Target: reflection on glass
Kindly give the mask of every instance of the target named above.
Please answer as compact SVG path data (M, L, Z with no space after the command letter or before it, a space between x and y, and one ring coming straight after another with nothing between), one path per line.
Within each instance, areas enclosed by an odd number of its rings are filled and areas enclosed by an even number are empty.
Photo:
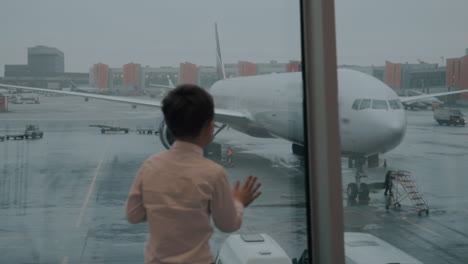
M336 6L337 52L339 68L361 73L373 80L373 85L368 85L365 96L372 99L372 108L365 111L351 111L346 121L341 123L343 146L353 150L343 154L342 169L344 197L345 237L345 251L348 263L468 263L467 247L468 243L467 207L466 152L465 140L466 132L458 114L466 114L467 93L451 94L455 91L466 92L468 88L463 76L468 76L468 56L466 44L462 33L467 22L462 10L468 9L468 2L455 2L442 6L436 1L365 1L353 2L338 0ZM346 90L342 95L362 99L359 88L363 78L353 83L354 87ZM370 107L362 100L359 109ZM347 117L348 113L340 111L341 118ZM457 114L450 115L450 108Z
M140 166L151 155L165 151L174 142L159 110L160 101L174 86L184 83L195 83L207 89L215 98L216 116L215 140L203 153L224 167L231 185L251 174L257 176L262 184L262 196L245 210L241 229L231 235L216 230L210 240L211 254L218 257L217 263L240 263L238 258L278 256L282 264L302 257L307 244L307 224L303 160L304 144L300 41L299 4L281 1L238 1L234 3L210 1L168 3L80 2L71 4L56 0L38 2L5 3L0 10L0 31L4 37L0 54L2 63L0 97L0 263L142 263L149 230L145 224L130 225L125 217L124 209L129 190ZM264 243L271 252L254 250L253 243ZM212 30L216 20L219 35Z

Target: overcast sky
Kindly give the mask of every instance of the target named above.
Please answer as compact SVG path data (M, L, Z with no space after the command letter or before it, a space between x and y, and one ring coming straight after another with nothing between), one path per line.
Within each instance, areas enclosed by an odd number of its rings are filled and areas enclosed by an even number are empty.
M213 23L218 20L224 62L235 62L242 60L261 62L276 60L283 62L300 58L299 2L295 0L147 0L81 0L77 1L61 0L20 0L16 1L2 1L0 11L0 75L3 75L3 64L27 64L27 46L44 45L56 47L65 52L65 70L69 72L86 72L93 63L102 62L117 68L130 61L152 66L175 66L182 62L187 61L200 65L215 65L215 52ZM468 46L468 0L336 0L336 17L338 56L338 64L383 65L386 59L397 62L414 62L418 59L441 63L441 57L460 57Z

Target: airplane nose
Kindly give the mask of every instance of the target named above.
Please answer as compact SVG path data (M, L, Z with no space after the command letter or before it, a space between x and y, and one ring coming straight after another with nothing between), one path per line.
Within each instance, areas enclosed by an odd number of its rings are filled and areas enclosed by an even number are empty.
M392 148L395 147L400 144L404 137L406 130L406 117L403 111L402 112L402 113L396 116L390 120L389 121L386 126L387 133L386 133L388 137L387 139L389 144Z

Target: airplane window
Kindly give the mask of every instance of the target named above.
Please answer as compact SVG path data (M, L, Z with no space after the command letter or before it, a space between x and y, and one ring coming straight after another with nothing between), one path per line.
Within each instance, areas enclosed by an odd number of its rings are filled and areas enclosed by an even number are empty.
M360 257L351 259L357 263L468 263L468 214L467 145L466 115L468 111L468 82L468 52L465 39L460 46L460 32L466 32L468 1L454 1L440 9L439 1L399 1L369 0L357 1L335 0L338 73L342 71L340 82L354 72L369 84L369 89L360 89L356 83L345 91L356 97L376 99L389 98L385 101L373 100L371 108L388 109L392 111L361 111L358 119L354 122L358 128L353 130L344 121L340 127L342 147L341 173L344 197L344 238L346 255L356 253ZM379 247L386 250L374 250L347 246L355 241L368 241L378 239ZM353 116L349 110L340 111L342 121ZM430 41L435 36L443 36L444 41ZM403 36L404 41L395 41L395 36ZM466 91L456 95L446 93L454 91ZM429 94L445 94L434 98ZM349 124L353 124L353 119L349 118ZM348 101L351 105L355 99Z
M150 157L161 154L171 148L174 138L164 119L161 108L163 98L180 84L196 84L206 89L213 98L215 106L215 138L202 150L198 144L184 145L189 160L198 160L200 152L224 169L231 187L238 180L242 182L251 174L259 179L262 195L245 209L241 227L237 229L232 218L219 222L211 235L207 220L215 184L205 178L195 182L180 173L188 164L176 160L179 178L157 178L158 185L142 184L143 203L170 201L176 196L185 209L162 210L168 215L158 214L160 218L182 215L171 224L159 225L157 230L165 233L159 237L175 237L185 245L174 244L170 249L173 253L184 247L195 236L212 237L206 245L192 245L211 249L194 255L217 256L225 245L222 263L237 263L225 257L249 253L252 259L258 256L258 251L240 251L254 243L242 240L236 234L256 234L262 238L266 249L274 249L274 254L262 253L263 263L275 263L270 259L280 253L282 260L298 258L308 249L308 228L306 171L304 131L300 1L262 0L215 1L211 0L186 1L77 1L44 0L34 1L2 2L0 10L0 32L2 36L0 56L0 263L144 263L144 249L150 233L147 224L131 224L123 214L130 189L141 166ZM203 260L183 259L179 263L213 263L212 258ZM204 217L200 228L183 229L200 221L195 215ZM223 184L222 173L217 173L216 187ZM226 188L219 196L230 197ZM193 98L187 95L188 105ZM168 195L158 200L162 193Z
M375 109L383 109L388 110L388 106L386 101L382 100L372 100L372 108Z
M357 110L359 109L359 106L361 102L361 99L356 99L353 104L352 107L352 109Z
M392 109L400 109L403 108L399 105L402 103L399 103L399 99L395 99L393 100L389 100L389 104Z
M371 107L371 100L369 99L362 99L359 109L360 110L366 109Z

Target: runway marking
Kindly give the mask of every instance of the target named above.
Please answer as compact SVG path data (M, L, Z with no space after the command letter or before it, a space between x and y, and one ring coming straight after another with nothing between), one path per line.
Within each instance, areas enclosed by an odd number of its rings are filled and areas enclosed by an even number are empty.
M15 249L24 248L26 247L12 246L0 246L1 249Z
M141 233L137 234L121 234L118 236L146 236L149 234L145 233Z
M61 264L68 264L69 258L68 256L67 256L63 258Z
M405 218L401 218L401 220L405 221L425 231L441 237L443 236L425 227L415 223Z
M109 138L108 140L107 138L105 147L100 159L100 161L96 169L95 168L95 173L82 206L80 212L80 214L76 222L75 227L76 228L80 228L81 224L83 220L84 214L89 202L89 200L93 191L95 186L96 180L99 174L106 155L109 143Z
M9 237L0 237L0 239L29 239L32 237L26 236L13 236Z
M146 244L143 242L141 243L133 243L117 244L113 244L111 245L115 247L119 247L134 246L140 246Z

